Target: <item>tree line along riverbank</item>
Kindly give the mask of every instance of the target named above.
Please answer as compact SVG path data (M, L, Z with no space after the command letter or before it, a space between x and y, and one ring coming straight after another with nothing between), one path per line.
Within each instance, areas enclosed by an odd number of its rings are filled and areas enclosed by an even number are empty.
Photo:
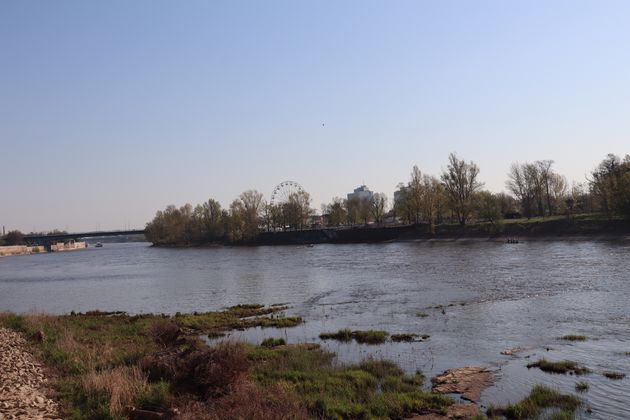
M264 419L271 418L302 419L405 418L428 419L464 418L535 418L544 412L568 418L579 408L580 399L543 386L535 386L523 401L503 407L492 407L484 414L476 404L457 402L445 394L462 393L473 402L491 377L484 368L452 369L435 378L429 388L421 372L406 374L394 363L384 360L366 359L350 366L334 363L335 355L312 343L285 343L282 339L266 340L257 345L226 341L208 345L200 339L201 334L216 337L234 328L266 327L271 328L295 326L302 322L301 318L283 316L286 306L239 305L219 312L167 315L129 315L122 313L92 312L57 316L0 314L0 331L13 330L29 340L23 351L29 351L46 366L53 397L58 403L56 416L75 419L170 419ZM350 332L352 338L386 336L386 332ZM364 345L376 345L382 341L368 341ZM0 339L12 336L2 333Z
M474 162L467 162L451 154L446 168L439 177L423 174L417 166L413 167L409 181L398 185L390 207L385 194L373 193L363 186L359 189L362 195L348 194L348 199L334 198L330 203L322 205L321 215L315 215L308 192L299 190L281 202L266 202L259 191L246 190L225 209L213 198L194 207L189 204L180 207L170 206L158 212L145 228L146 238L154 244L180 246L218 243L235 245L338 242L372 242L388 240L437 238L521 236L531 237L577 235L619 235L628 232L623 218L630 219L630 155L623 159L609 154L590 174L586 183L569 186L567 180L553 169L554 162L549 160L512 164L506 184L509 193L493 193L483 189L483 183L478 180L480 169Z
M590 173L585 183L569 185L565 177L555 171L553 161L547 160L511 164L506 183L507 193L494 193L486 190L478 178L481 169L473 162L468 162L451 153L446 168L438 177L422 173L417 166L413 166L408 183L398 183L391 206L384 193L373 193L364 186L358 189L364 195L348 194L347 200L335 196L331 202L322 205L321 214L311 207L311 196L301 188L281 201L266 201L260 192L253 190L243 192L225 208L214 198L193 207L190 203L180 207L171 205L157 212L144 231L146 238L155 245L172 246L189 246L213 244L246 245L264 244L373 242L393 240L439 238L523 236L540 238L545 235L560 237L572 235L597 236L617 236L627 234L627 225L622 219L630 219L630 154L623 158L610 154ZM10 231L0 239L0 245L24 245L24 235L18 231Z
M433 226L423 223L400 225L376 225L345 227L336 227L296 230L261 232L251 239L234 242L228 240L200 241L153 242L157 246L202 246L210 244L255 246L260 245L304 245L328 243L337 244L390 242L399 241L452 240L489 240L493 241L548 240L572 240L576 239L619 240L630 236L630 220L622 218L610 218L602 214L578 214L570 217L562 216L532 218L528 219L524 218L474 223L463 227L458 224L444 224Z

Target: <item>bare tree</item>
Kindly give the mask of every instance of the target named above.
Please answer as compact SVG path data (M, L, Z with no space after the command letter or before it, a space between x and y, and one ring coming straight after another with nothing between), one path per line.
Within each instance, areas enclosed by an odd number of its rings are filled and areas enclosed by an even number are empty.
M288 201L282 205L283 215L288 225L294 229L303 229L312 213L312 209L310 207L310 196L307 192L299 191L300 192L293 193L288 197Z
M566 180L560 175L554 172L552 168L554 162L551 160L544 160L531 163L525 163L523 164L515 163L511 165L506 184L508 188L516 197L520 202L524 213L528 218L535 215L542 216L556 214L562 201L561 195L564 195L566 188Z
M247 229L246 225L247 213L242 200L236 199L230 204L229 219L229 229L228 229L230 241L235 242L243 241L247 236Z
M246 239L251 239L255 237L259 231L260 217L263 201L263 194L255 190L247 190L240 195L239 198L242 204L244 221L244 235Z
M520 202L523 209L524 215L528 218L532 216L532 209L533 191L529 183L522 165L518 163L513 163L508 174L508 179L506 182L507 189L511 191Z
M404 183L399 183L397 186L397 190L394 196L394 205L393 203L394 216L399 218L403 221L409 223L413 221L412 211L410 206L409 189Z
M418 223L421 221L422 213L423 179L422 174L417 165L414 165L411 174L409 183L407 189L407 196L408 204L407 202L408 209L413 218L414 223Z
M261 214L261 216L262 222L267 232L270 232L272 227L273 221L273 205L270 204L265 201L261 204L262 209Z
M441 178L447 195L460 224L464 227L472 209L472 201L473 195L484 185L476 180L479 173L479 169L477 165L471 161L467 163L463 160L459 160L455 154L451 153L449 156L449 163L446 171L443 172Z
M552 169L552 166L554 162L553 160L544 160L540 161L535 162L538 168L538 173L540 181L542 193L544 194L546 201L547 207L547 211L549 215L553 214L552 197L552 181L555 175Z
M549 206L549 214L561 214L565 204L565 199L567 195L568 185L566 178L562 175L555 173L551 173L549 180L549 196L548 200Z
M444 188L437 178L424 174L422 181L422 192L421 209L425 219L429 226L430 233L435 234L435 226L439 212L442 206L442 198L444 194Z
M386 212L387 198L385 194L381 193L376 193L371 196L370 202L370 209L374 220L377 224L381 224L383 222L383 218Z
M361 201L358 197L354 197L345 201L347 219L348 225L354 225L358 223L361 219Z

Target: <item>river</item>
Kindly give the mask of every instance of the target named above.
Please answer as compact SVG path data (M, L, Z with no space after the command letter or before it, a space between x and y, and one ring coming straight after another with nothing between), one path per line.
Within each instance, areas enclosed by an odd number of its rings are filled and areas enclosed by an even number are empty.
M419 369L430 377L452 367L483 365L494 370L496 382L482 394L482 405L512 403L526 395L533 384L544 383L573 394L576 381L585 380L591 388L579 396L585 402L579 417L596 419L629 418L630 378L611 380L601 374L609 370L630 374L630 242L546 241L509 244L490 242L436 242L236 248L174 249L154 248L145 243L113 244L72 252L0 258L0 311L64 313L97 309L165 313L215 310L241 303L287 303L291 307L288 313L303 316L307 323L293 329L255 329L231 334L234 338L256 342L268 337L284 337L290 342L318 341L319 332L341 329L383 329L391 333L404 332L431 335L425 342L389 343L377 346L323 342L323 346L337 353L340 362L353 362L365 357L389 358L411 372ZM553 360L572 359L593 370L586 376L553 375L524 367L528 362L543 357ZM558 339L565 334L581 334L589 339L584 342L569 342ZM527 350L512 356L501 355L500 351L519 346Z

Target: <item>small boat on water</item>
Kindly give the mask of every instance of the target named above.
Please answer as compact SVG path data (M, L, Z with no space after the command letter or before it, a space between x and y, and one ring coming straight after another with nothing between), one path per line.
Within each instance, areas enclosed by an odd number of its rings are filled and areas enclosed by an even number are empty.
M96 248L100 248L104 246L103 245L101 242L97 242L95 245Z

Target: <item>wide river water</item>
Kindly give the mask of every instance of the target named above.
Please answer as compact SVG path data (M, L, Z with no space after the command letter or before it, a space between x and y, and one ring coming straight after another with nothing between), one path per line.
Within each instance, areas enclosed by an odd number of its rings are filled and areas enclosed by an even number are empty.
M233 333L232 338L257 342L267 337L284 337L289 342L318 342L319 332L341 329L375 329L431 335L425 342L389 343L378 346L322 342L324 347L337 353L339 362L354 362L366 357L389 358L411 372L419 369L429 378L449 368L473 365L486 366L495 372L495 383L482 393L482 406L518 401L537 383L547 384L572 394L577 380L588 382L590 390L579 395L584 404L577 416L597 419L630 418L630 377L614 381L603 376L604 371L630 372L630 242L573 242L528 242L510 245L496 242L428 242L363 245L333 245L237 248L177 249L154 248L145 243L113 244L72 252L0 258L0 311L64 313L94 309L168 313L216 310L240 303L289 304L288 315L300 315L307 321L300 327L285 329L256 329ZM548 374L524 365L541 357L553 360L572 359L591 369L593 373L581 377ZM581 334L589 338L584 342L566 342L558 338L567 334ZM518 346L527 350L512 356L500 355L501 351Z

